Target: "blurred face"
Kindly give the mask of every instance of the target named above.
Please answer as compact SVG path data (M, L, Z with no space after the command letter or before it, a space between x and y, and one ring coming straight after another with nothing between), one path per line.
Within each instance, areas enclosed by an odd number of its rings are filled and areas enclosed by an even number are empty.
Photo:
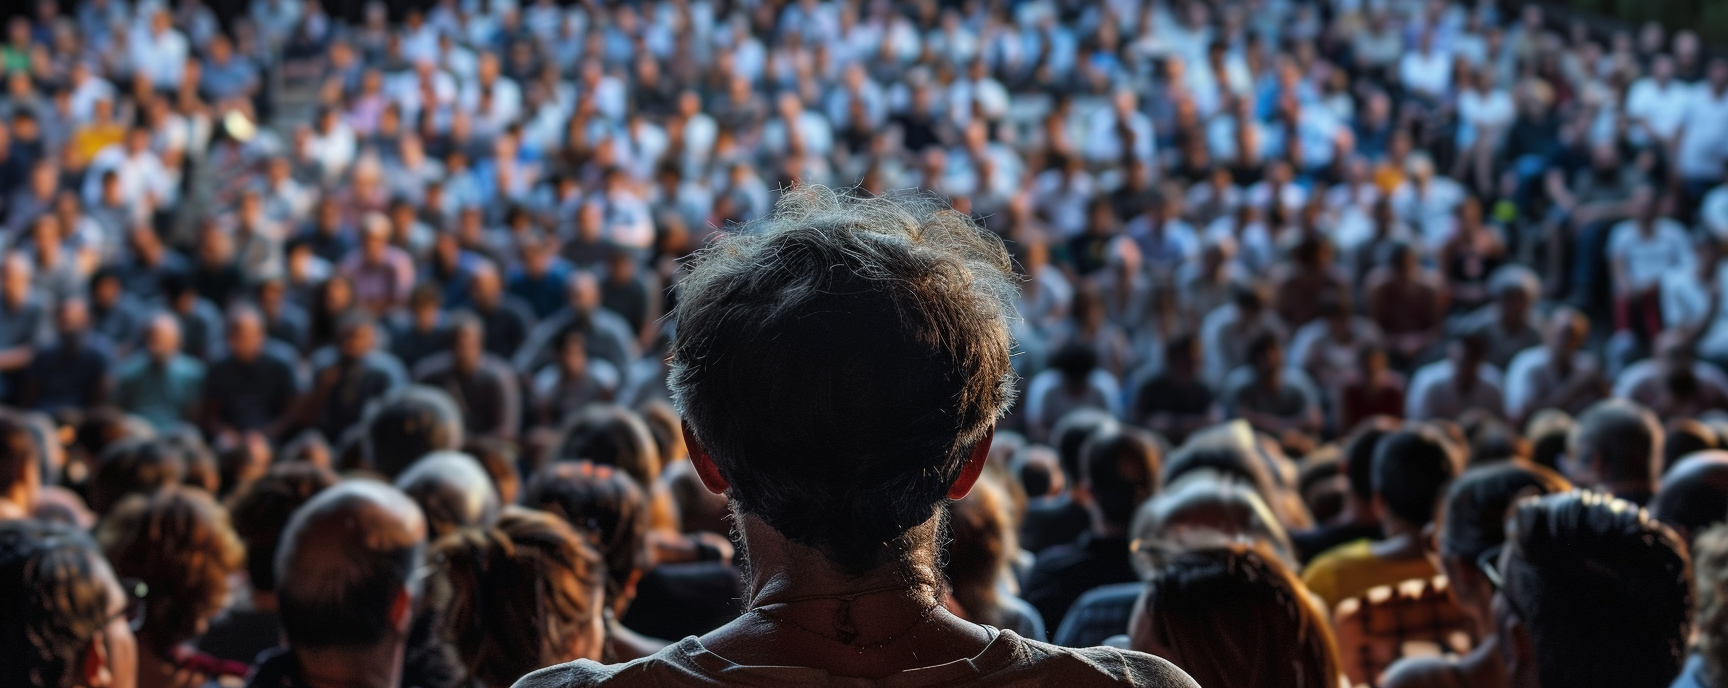
M374 333L371 325L360 325L353 328L343 335L340 347L341 352L345 357L352 359L359 358L372 350L374 342Z
M172 319L160 318L153 322L146 343L146 348L152 358L158 361L167 360L179 352L181 347L181 339L178 326Z
M24 259L20 256L16 256L0 266L0 292L0 296L10 302L20 302L27 298L30 290L31 270Z
M478 327L466 326L455 330L452 346L452 353L458 365L463 367L470 368L477 364L481 358L483 351L483 340L482 333Z
M240 360L252 360L262 351L264 336L261 324L257 318L247 315L237 319L230 328L227 342L231 352Z

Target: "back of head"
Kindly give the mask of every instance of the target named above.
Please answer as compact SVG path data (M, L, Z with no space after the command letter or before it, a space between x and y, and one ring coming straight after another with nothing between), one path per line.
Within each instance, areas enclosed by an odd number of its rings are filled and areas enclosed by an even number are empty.
M1545 409L1533 415L1527 424L1525 435L1530 440L1532 447L1531 461L1551 469L1559 470L1560 457L1566 453L1570 435L1576 424L1571 416L1559 409Z
M15 490L21 488L32 495L39 488L42 480L35 437L25 419L9 412L0 412L0 500L10 495ZM25 508L30 505L18 505Z
M1519 502L1510 518L1508 550L1501 560L1507 606L1520 618L1534 643L1536 669L1542 686L1607 687L1667 686L1678 674L1686 652L1691 603L1689 557L1676 535L1631 504L1599 493L1570 492Z
M1664 475L1672 471L1683 458L1695 453L1710 450L1719 449L1720 440L1714 428L1694 418L1681 417L1670 419L1665 426L1662 467Z
M1382 416L1370 419L1360 424L1344 442L1344 455L1347 481L1352 495L1363 502L1371 501L1373 494L1373 458L1380 440L1398 428L1395 420Z
M1650 516L1675 529L1688 542L1710 526L1728 519L1728 451L1712 450L1693 454L1677 462L1664 477L1661 488L1649 507Z
M1138 505L1151 497L1158 490L1160 454L1157 441L1149 432L1135 428L1124 428L1119 426L1094 432L1082 448L1081 478L1093 504L1106 523L1126 527Z
M1390 515L1406 523L1419 527L1430 523L1443 489L1459 472L1458 459L1434 430L1424 427L1402 430L1389 434L1378 443L1374 457L1374 491Z
M97 569L104 566L94 542L83 532L71 526L30 520L0 521L0 685L69 688L80 677L88 646L109 620L110 590Z
M1129 532L1135 548L1134 566L1143 579L1150 577L1172 553L1215 546L1227 541L1248 541L1256 543L1287 562L1293 561L1293 548L1286 530L1266 502L1249 486L1237 480L1191 480L1178 488L1160 495L1142 504L1135 514Z
M1325 619L1292 572L1268 551L1238 542L1224 546L1183 552L1169 559L1151 578L1131 626L1132 648L1168 659L1200 684L1209 688L1280 688L1284 686L1336 686L1341 674L1335 643Z
M498 517L499 506L498 495L485 468L469 455L454 451L438 451L421 458L396 479L395 486L417 503L426 519L430 538L434 541L459 529L471 527L485 527Z
M414 385L396 391L378 403L369 413L365 421L364 447L373 469L393 479L420 458L435 451L460 449L463 439L463 426L460 411L448 394L436 388Z
M273 592L276 585L274 559L283 531L294 512L319 492L337 483L337 476L327 468L303 462L274 464L263 476L242 486L227 502L234 530L246 549L246 569L251 589L261 592Z
M641 486L652 486L661 471L661 459L652 433L646 423L631 410L612 404L591 404L581 409L565 423L554 457L561 461L586 461L619 467Z
M754 516L793 542L816 549L840 569L857 574L894 561L913 548L906 534L933 519L974 446L1007 408L1014 393L1007 322L1014 291L1007 254L997 238L931 197L893 194L866 199L845 197L823 187L803 186L784 194L773 215L699 253L689 276L681 284L670 386L690 428L726 480L735 509Z
M523 505L559 516L585 535L606 563L608 602L625 593L630 580L644 565L646 535L649 523L649 502L644 490L626 474L610 466L584 462L557 462L542 469L531 479L523 496Z
M1482 553L1505 542L1505 518L1511 505L1520 497L1557 493L1571 489L1571 485L1557 473L1544 467L1523 462L1506 462L1469 469L1457 478L1447 490L1440 541L1441 553L1473 566Z
M1609 399L1593 405L1580 415L1568 441L1568 454L1583 467L1597 465L1596 481L1653 483L1659 472L1656 464L1662 452L1663 434L1661 426L1650 411L1637 403L1622 399Z
M188 487L171 487L146 495L132 495L115 507L98 528L98 538L117 575L137 579L149 587L150 599L139 640L166 657L177 645L202 633L205 623L226 604L230 576L240 570L245 553L229 522L227 512L202 490Z
M1056 451L1060 467L1069 484L1077 484L1080 480L1082 456L1082 448L1092 433L1116 427L1117 421L1107 411L1091 408L1079 408L1061 417L1050 430L1049 445Z
M535 669L577 659L599 659L604 635L603 616L604 564L576 530L559 518L542 512L511 508L491 527L466 529L439 541L433 548L435 596L444 614L443 637L460 657L470 679L478 685L506 686Z
M1250 426L1242 421L1232 421L1196 432L1162 464L1162 485L1172 487L1191 476L1222 477L1237 480L1248 485L1269 503L1274 496L1274 481L1267 464L1259 454L1258 440Z
M404 589L413 594L414 574L424 558L426 528L422 514L412 500L389 485L367 480L349 480L323 490L295 512L284 532L275 558L279 614L288 645L297 649L364 649L394 638L392 609Z
M181 483L186 471L185 457L177 447L162 439L129 439L110 445L98 456L89 487L90 506L97 514L105 514L127 495L153 492L160 488Z

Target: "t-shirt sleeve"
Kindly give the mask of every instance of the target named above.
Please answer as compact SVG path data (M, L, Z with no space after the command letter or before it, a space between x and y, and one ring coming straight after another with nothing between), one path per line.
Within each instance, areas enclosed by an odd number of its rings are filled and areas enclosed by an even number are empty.
M513 688L582 688L605 685L616 673L612 668L585 659L538 670L523 677L514 684Z
M1109 677L1108 681L1095 684L1077 682L1073 685L1108 685L1138 688L1198 688L1198 684L1184 672L1166 660L1149 654L1106 647L1093 647L1073 651L1085 662Z

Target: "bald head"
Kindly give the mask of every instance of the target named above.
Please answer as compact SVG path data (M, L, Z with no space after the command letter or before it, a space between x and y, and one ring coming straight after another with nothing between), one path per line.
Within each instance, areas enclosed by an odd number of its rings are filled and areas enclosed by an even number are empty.
M366 650L387 642L404 642L412 598L416 592L413 577L423 560L427 528L420 509L408 496L386 484L354 479L326 489L296 511L285 530L275 559L280 613L285 636L293 649Z
M453 451L438 451L421 458L397 478L395 485L416 502L425 515L430 535L433 541L461 528L492 525L499 513L498 497L489 475L478 461L465 453Z

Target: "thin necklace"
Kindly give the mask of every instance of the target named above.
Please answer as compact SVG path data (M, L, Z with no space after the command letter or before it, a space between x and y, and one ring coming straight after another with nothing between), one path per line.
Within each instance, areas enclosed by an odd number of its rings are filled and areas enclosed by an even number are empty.
M932 619L936 604L929 605L920 610L919 617L899 632L876 642L854 645L860 632L851 616L852 603L859 598L891 592L903 592L904 586L885 586L847 594L823 594L802 596L752 607L748 612L759 615L771 622L783 622L803 632L853 647L861 654L867 650L877 650L890 645ZM833 635L808 628L791 619L769 611L773 607L780 607L803 602L830 599L840 602L835 614Z

